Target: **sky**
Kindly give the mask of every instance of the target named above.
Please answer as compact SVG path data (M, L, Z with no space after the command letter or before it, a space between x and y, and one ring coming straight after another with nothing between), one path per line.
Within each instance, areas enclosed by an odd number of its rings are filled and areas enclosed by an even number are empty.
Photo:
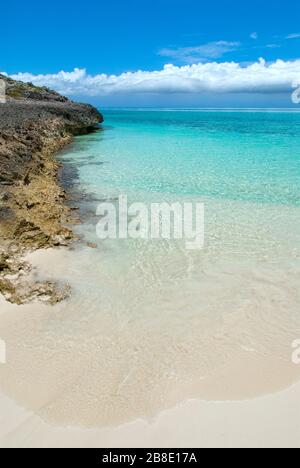
M65 1L40 2L32 0L24 2L12 0L1 4L0 71L16 78L52 87L73 98L87 101L104 106L243 107L292 107L291 93L300 83L300 3L294 0L252 1L220 0L209 1L191 0L102 0L85 2Z

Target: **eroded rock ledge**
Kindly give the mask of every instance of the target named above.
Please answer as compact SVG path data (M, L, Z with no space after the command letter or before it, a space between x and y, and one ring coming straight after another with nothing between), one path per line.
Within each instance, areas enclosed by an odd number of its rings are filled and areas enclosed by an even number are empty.
M26 278L30 269L30 265L23 263L22 258L25 253L33 250L69 244L73 238L72 230L66 227L72 223L71 214L65 203L65 191L58 185L57 176L59 165L54 156L56 152L71 141L73 136L93 132L103 120L102 115L92 106L75 103L48 89L14 81L0 75L0 79L5 79L7 87L7 102L0 105L0 292L11 302L21 304L37 299L53 304L68 296L68 289L48 282L31 284Z

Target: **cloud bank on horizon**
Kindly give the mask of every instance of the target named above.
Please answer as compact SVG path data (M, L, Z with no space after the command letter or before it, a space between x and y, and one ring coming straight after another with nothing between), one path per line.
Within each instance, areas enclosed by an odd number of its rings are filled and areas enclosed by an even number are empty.
M275 94L291 92L293 87L300 85L300 59L291 61L278 60L272 63L268 63L263 59L259 59L259 61L245 66L235 62L225 62L221 63L213 62L203 63L181 66L176 66L171 64L165 65L163 69L156 71L142 71L128 72L117 75L100 74L96 75L89 75L86 70L77 68L70 72L61 71L55 74L36 75L29 73L20 73L9 76L14 79L33 83L39 86L46 86L68 96L82 96L97 97L121 94L187 94L197 93L250 94L256 93L261 94Z

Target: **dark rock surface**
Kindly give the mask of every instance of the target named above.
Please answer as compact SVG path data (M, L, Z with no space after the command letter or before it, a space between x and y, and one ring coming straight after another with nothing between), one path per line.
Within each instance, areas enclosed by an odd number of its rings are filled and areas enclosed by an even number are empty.
M49 298L48 302L52 303L65 297L54 285L46 284L31 285L19 280L25 275L20 258L25 252L36 249L69 244L73 237L72 231L64 226L71 223L70 210L66 207L64 190L59 186L57 179L58 164L54 156L56 152L71 141L73 136L93 132L103 120L102 115L90 105L75 103L53 91L14 81L0 75L0 79L6 81L7 102L0 105L0 261L0 290L10 302L23 303L34 298ZM9 280L12 275L15 280Z

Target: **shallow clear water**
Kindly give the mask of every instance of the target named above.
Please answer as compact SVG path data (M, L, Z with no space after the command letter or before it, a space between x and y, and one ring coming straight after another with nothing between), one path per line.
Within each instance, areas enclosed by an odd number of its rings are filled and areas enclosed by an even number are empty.
M300 113L271 113L183 111L105 111L104 133L81 139L82 150L73 155L74 158L88 158L91 164L80 167L80 173L83 183L103 192L128 192L165 193L176 195L208 196L229 200L233 200L296 205L300 205ZM96 169L92 162L104 162L103 167Z
M189 398L216 399L240 399L253 397L285 388L300 378L300 368L291 362L292 341L300 337L300 183L300 114L292 113L116 110L105 112L105 124L102 132L79 138L60 156L65 163L78 169L78 189L94 195L80 202L84 223L76 228L77 233L98 244L97 250L80 244L74 250L35 254L34 259L42 277L57 278L72 284L72 299L53 308L30 306L23 310L21 322L19 309L0 317L1 334L12 350L11 364L0 369L2 387L25 406L33 409L46 419L58 423L86 425L118 424L140 417L152 417L159 411ZM205 249L187 252L182 241L109 240L101 242L97 237L95 211L99 200L114 199L120 194L127 194L130 201L149 203L153 201L201 201L206 204Z

